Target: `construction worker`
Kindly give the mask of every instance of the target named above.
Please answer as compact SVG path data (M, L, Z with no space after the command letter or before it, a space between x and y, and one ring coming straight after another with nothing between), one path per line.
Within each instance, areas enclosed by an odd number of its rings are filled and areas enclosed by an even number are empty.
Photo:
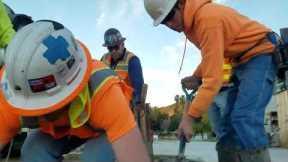
M131 105L134 109L135 108L140 104L141 100L141 92L143 84L144 84L141 64L139 58L134 54L126 49L125 46L124 41L127 39L123 37L122 36L118 29L112 28L110 28L105 32L104 37L104 42L103 46L108 48L108 53L104 54L101 59L102 63L103 62L117 73L120 78L125 81L126 84L133 88L133 96L131 96Z
M5 62L6 66L1 70L0 111L0 150L12 139L21 128L40 128L38 129L33 129L28 135L23 145L21 155L21 161L26 162L44 162L42 161L57 162L62 161L63 155L71 151L81 144L85 143L84 149L80 159L84 162L111 162L116 160L122 162L150 162L148 154L142 141L141 136L125 95L127 89L121 80L118 79L112 70L102 63L92 59L88 50L81 42L75 40L71 32L58 22L47 20L41 20L28 25L19 30L7 47L7 54L5 58Z
M218 156L219 162L269 162L270 158L268 150L268 142L264 128L264 115L265 109L272 95L273 84L276 74L276 66L272 59L274 47L266 38L266 34L271 31L267 27L240 14L233 9L222 5L213 3L211 0L144 0L145 8L148 13L154 20L154 26L162 24L177 32L184 32L188 40L194 44L201 50L202 60L199 66L191 77L193 79L200 79L202 83L194 99L191 103L188 110L184 112L178 131L179 135L184 134L187 140L191 139L192 133L192 129L191 124L205 112L206 112L213 99L219 92L228 91L225 109L222 114L217 114L220 121L213 124L218 124L220 137L217 146ZM232 80L234 85L233 86L222 89L223 81L223 70L224 58L232 59L234 63ZM185 88L194 88L185 86Z
M216 135L217 139L221 137L221 124L218 123L221 122L221 117L224 112L227 103L228 91L229 93L228 88L233 86L233 82L231 82L232 73L233 67L233 63L232 59L228 59L226 58L224 59L223 70L223 83L221 88L217 96L215 96L213 101L208 109L208 117L213 131ZM193 76L188 76L184 78L181 81L182 86L186 88L191 89L197 90L200 86L202 83L201 79L197 77Z

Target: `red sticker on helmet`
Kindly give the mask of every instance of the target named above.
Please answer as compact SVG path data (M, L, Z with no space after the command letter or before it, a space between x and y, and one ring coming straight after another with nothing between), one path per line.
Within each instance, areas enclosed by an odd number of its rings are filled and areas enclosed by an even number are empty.
M55 78L53 75L50 75L42 78L32 79L28 80L30 88L31 88L32 92L36 93L39 92L45 91L52 88L56 87L57 85Z

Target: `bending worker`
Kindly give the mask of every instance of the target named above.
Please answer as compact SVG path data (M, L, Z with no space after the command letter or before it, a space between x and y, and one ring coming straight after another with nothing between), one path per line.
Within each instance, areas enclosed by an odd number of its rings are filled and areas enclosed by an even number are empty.
M5 59L6 67L2 69L0 77L1 78L0 105L0 151L6 143L7 144L20 129L21 127L38 128L31 131L26 139L22 148L21 157L23 162L41 162L45 161L54 162L59 162L63 159L62 155L67 153L84 143L85 144L81 159L84 162L111 162L116 160L122 162L136 162L134 161L146 162L150 161L137 126L125 95L123 94L126 90L125 86L115 75L111 70L102 63L96 60L92 61L89 51L83 44L75 40L71 32L61 24L53 21L43 20L28 25L19 30L7 48L7 55Z
M162 24L177 32L184 32L188 40L194 44L201 50L202 60L199 66L191 77L193 79L201 79L202 84L199 88L196 96L189 106L189 110L183 114L182 120L178 128L179 134L184 134L187 139L191 139L192 133L192 128L191 124L205 112L206 112L214 97L221 91L229 91L227 98L227 104L223 114L216 114L219 118L218 127L221 132L215 133L221 135L217 145L218 157L220 162L269 162L268 142L264 128L264 115L265 109L272 95L273 84L276 74L276 66L272 59L274 47L266 38L266 34L272 31L263 25L240 14L233 9L219 4L212 3L212 0L144 0L145 6L148 13L154 20L154 26ZM233 69L233 86L221 89L223 82L223 69L224 59L232 59L235 65Z
M108 52L102 56L101 61L103 62L117 73L118 76L128 85L132 88L133 88L133 96L131 96L131 104L133 108L135 108L140 104L141 100L141 92L143 84L144 84L141 64L139 58L134 54L126 49L125 46L124 42L127 38L122 37L121 33L116 29L114 28L110 28L105 32L104 37L104 42L103 46L108 48Z

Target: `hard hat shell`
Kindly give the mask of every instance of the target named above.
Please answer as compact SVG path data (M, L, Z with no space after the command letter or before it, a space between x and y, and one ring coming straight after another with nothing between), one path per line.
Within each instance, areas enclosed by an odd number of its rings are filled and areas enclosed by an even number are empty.
M177 2L179 0L144 0L144 5L146 10L151 17L154 21L154 26L158 26L167 16L173 8Z
M24 116L37 116L47 114L62 108L71 102L81 91L88 82L91 72L91 57L88 50L75 40L71 32L61 24L53 21L44 20L46 21L40 21L27 25L18 31L8 46L5 60L6 66L2 69L3 73L1 76L0 102L10 110L15 113Z
M103 46L106 47L110 47L118 45L126 40L126 38L122 37L122 36L119 30L118 30L114 28L111 28L107 30L104 34L104 42Z

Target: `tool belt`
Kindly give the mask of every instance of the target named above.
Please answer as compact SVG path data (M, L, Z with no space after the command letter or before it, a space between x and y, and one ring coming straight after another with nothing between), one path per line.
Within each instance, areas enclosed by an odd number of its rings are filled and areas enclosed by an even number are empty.
M284 88L287 89L288 89L288 28L284 28L280 29L280 37L277 33L273 32L268 32L266 36L262 39L259 40L256 44L244 51L240 53L238 57L235 58L235 62L239 62L241 57L246 54L246 53L262 43L266 40L270 41L275 47L274 53L273 55L273 59L276 65L277 69L277 77L279 81L280 82L284 82Z
M271 32L267 33L267 37L269 41L275 45L275 48L273 58L276 64L277 68L277 75L279 80L284 80L282 81L288 80L288 28L284 28L280 29L280 36L276 33L275 32Z

